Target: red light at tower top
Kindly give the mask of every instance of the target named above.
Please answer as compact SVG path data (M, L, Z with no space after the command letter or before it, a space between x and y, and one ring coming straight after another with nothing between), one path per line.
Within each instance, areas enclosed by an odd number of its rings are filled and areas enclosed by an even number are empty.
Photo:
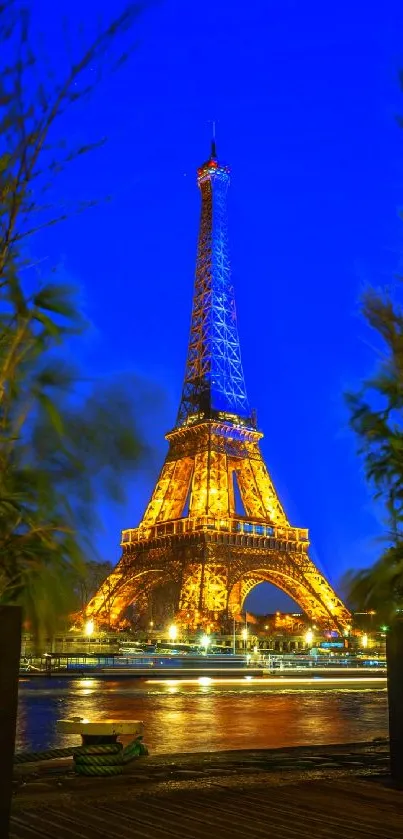
M211 153L210 157L197 171L198 180L204 179L214 172L214 173L222 175L229 175L230 169L227 165L219 163L217 159L215 138L214 140L213 138L211 146Z
M230 168L226 165L219 162L217 157L217 153L215 133L215 123L213 120L213 133L211 141L211 149L209 158L197 171L197 175L199 184L209 178L213 174L228 176L230 173Z

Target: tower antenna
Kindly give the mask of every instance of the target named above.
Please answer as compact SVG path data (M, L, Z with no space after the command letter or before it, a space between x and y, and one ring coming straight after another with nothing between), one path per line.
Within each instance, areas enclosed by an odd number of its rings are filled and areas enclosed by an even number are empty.
M216 122L214 119L212 122L212 131L211 152L211 156L214 160L217 156L216 151Z

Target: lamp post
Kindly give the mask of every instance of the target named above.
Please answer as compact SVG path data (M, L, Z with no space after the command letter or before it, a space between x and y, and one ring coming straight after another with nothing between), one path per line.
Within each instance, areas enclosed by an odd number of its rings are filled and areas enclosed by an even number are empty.
M85 627L85 634L88 639L88 654L90 651L90 647L91 637L94 631L95 625L94 626L94 621L91 619L86 622Z
M150 619L149 624L149 634L148 643L151 644L153 640L152 638L152 634L154 625L154 621Z
M244 642L245 656L247 656L247 648L248 630L246 625L242 631L242 637Z
M305 636L305 641L307 646L308 646L309 648L312 643L314 637L313 632L310 628L306 633Z

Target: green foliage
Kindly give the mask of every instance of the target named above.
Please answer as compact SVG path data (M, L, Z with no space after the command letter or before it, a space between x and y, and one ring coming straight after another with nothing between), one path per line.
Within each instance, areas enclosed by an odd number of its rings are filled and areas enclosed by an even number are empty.
M353 608L374 608L382 619L390 620L403 605L403 308L387 291L380 293L370 289L363 297L363 315L380 340L379 358L377 368L373 376L365 381L359 393L346 395L351 414L350 422L359 439L359 451L363 458L366 476L374 491L374 497L383 502L386 516L385 548L379 560L372 568L347 575L345 582Z
M58 172L94 146L90 144L74 149L52 139L52 128L65 109L90 92L95 83L87 84L85 74L89 67L116 64L116 45L138 15L139 6L130 5L124 13L96 36L66 70L64 79L41 78L42 58L34 53L29 36L29 22L19 3L0 4L0 601L23 604L25 617L36 633L51 632L59 618L76 605L77 574L85 574L85 561L91 553L95 529L101 526L94 512L99 498L121 501L126 476L138 465L146 450L137 423L143 390L139 382L129 379L104 384L88 382L67 359L70 336L82 334L86 327L74 289L47 279L32 291L25 241L37 231L62 220L66 214L41 199Z

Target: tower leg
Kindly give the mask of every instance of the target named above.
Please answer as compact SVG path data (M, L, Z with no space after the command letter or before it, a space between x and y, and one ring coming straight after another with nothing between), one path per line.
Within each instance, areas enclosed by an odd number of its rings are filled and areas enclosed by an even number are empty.
M184 569L179 611L177 619L181 626L192 628L202 627L206 629L219 630L228 613L227 594L227 568L222 563L212 562L207 552L205 557L197 562L189 564Z

